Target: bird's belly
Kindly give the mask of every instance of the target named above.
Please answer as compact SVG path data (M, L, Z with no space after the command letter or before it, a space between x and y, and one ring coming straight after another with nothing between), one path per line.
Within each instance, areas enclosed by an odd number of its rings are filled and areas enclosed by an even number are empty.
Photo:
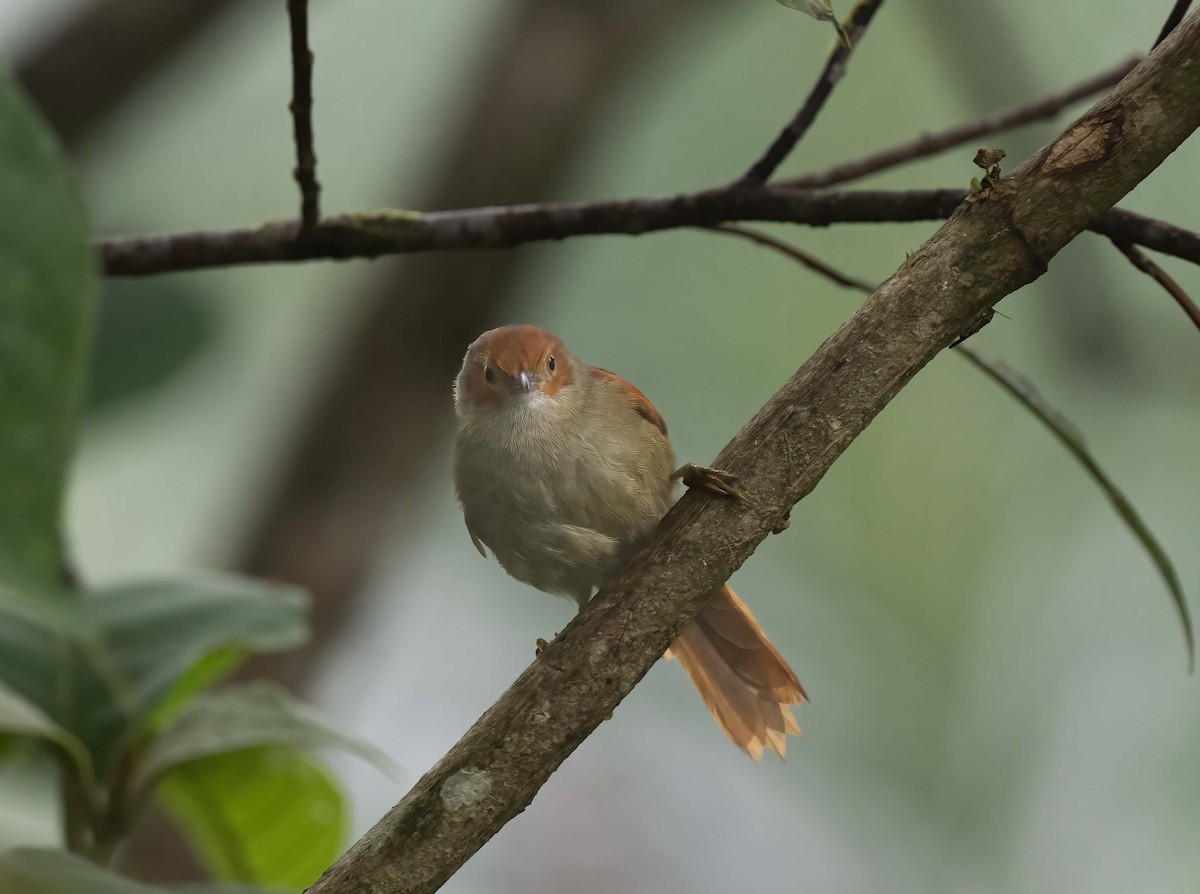
M664 500L618 464L598 461L594 453L586 463L565 458L578 453L537 450L496 451L481 464L475 456L469 467L490 469L487 480L466 481L460 470L458 491L471 527L510 575L546 592L568 596L582 602L622 565L633 547L652 529L667 507Z

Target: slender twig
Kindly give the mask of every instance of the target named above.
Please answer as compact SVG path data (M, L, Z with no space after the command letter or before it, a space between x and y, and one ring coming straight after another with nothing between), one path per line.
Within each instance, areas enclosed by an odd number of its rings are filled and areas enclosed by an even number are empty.
M314 57L308 45L307 27L308 15L308 0L287 0L291 37L291 50L293 94L289 108L292 116L297 163L293 173L301 192L301 208L299 236L306 237L314 231L319 221L319 197L320 187L315 174L315 158L312 118L312 72Z
M812 271L821 275L840 286L855 289L869 294L876 288L867 282L844 275L831 266L788 243L755 229L729 224L718 224L705 229L738 236L775 250L788 256Z
M1130 242L1114 238L1112 242L1130 261L1137 269L1150 276L1168 292L1196 326L1200 329L1200 308L1171 276Z
M765 183L802 138L831 94L834 87L844 74L849 57L864 35L867 27L884 0L861 0L845 24L849 42L839 42L833 49L819 78L799 110L763 155L737 183L741 186L757 186Z
M1191 0L1176 0L1174 5L1157 38L1154 44L1155 48L1167 37L1182 20L1191 4Z
M1041 396L1031 383L1002 363L986 359L965 345L960 345L958 352L1008 393L1044 424L1067 449L1105 495L1126 525L1144 547L1167 587L1181 622L1187 651L1189 671L1194 670L1195 660L1194 632L1190 613L1181 582L1167 552L1127 498L1096 460L1076 428Z
M325 218L304 241L297 241L298 220L271 221L252 227L158 235L103 238L96 242L107 276L134 276L232 265L324 259L372 258L384 255L467 248L506 248L526 243L600 234L638 234L684 227L707 226L741 220L788 222L820 226L843 223L933 221L947 218L964 199L964 190L866 191L820 191L764 187L714 190L682 195L584 203L558 203L480 208L422 214L401 211L361 212ZM1114 207L1092 222L1091 230L1200 264L1200 233Z
M837 164L826 169L779 181L776 185L808 188L825 187L857 179L879 171L933 155L989 135L1009 130L1036 121L1053 117L1069 105L1113 86L1141 62L1141 57L1134 57L1067 89L1009 109L996 111L976 121L962 124L934 133L925 133L910 141L862 157Z

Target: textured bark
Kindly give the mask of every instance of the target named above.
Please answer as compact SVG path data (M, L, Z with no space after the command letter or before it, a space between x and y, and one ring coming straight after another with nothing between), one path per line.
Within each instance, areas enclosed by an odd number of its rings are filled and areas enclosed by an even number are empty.
M962 204L945 224L826 341L723 450L713 465L733 471L751 500L735 503L692 491L672 509L649 544L577 617L432 770L310 889L310 894L393 894L433 891L507 822L523 810L556 767L602 722L656 661L678 632L769 533L780 530L795 503L812 491L836 458L919 370L1006 295L1040 276L1056 252L1145 177L1200 124L1200 16L1191 16L1110 95L998 185Z

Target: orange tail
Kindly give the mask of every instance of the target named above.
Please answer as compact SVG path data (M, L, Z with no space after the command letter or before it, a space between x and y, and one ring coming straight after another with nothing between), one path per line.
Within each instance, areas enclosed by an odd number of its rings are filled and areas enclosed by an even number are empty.
M730 587L725 585L694 620L682 631L664 657L677 658L718 725L736 745L757 761L766 747L783 759L787 734L802 735L789 706L802 704L807 698L794 673L768 640L750 611Z

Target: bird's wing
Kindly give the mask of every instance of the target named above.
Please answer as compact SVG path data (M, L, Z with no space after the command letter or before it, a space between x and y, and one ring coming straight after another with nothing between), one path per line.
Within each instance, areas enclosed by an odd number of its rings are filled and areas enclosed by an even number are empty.
M668 435L665 421L646 396L635 386L626 380L612 372L598 367L592 367L592 373L599 379L608 383L623 393L629 401L632 409L645 419L657 427L664 437Z

